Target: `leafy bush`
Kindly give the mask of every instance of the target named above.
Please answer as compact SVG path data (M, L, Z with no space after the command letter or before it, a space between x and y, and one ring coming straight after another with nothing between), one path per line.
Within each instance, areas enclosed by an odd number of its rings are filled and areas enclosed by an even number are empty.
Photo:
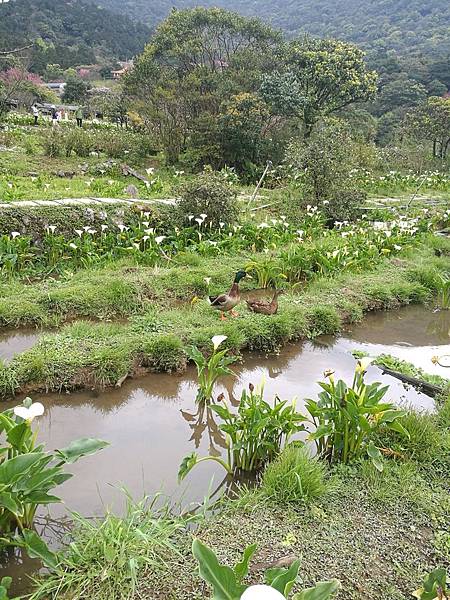
M268 465L262 477L261 490L264 495L280 505L290 502L310 502L326 493L328 486L326 479L326 468L325 464L310 456L308 450L293 443L286 448L277 459Z
M318 455L330 462L339 462L348 463L365 455L369 457L378 471L383 471L382 454L374 442L374 436L386 427L408 438L409 434L401 423L401 418L406 415L407 411L397 409L394 404L381 401L389 388L378 383L365 384L365 374L371 359L361 358L357 363L352 384L348 385L342 380L334 382L333 371L327 372L328 382L319 382L322 390L317 400L307 399L306 406L309 416L308 421L314 428L308 438L315 441Z
M319 203L324 200L329 200L347 187L351 170L356 166L354 160L352 149L353 143L348 126L337 118L330 118L323 121L314 131L309 139L292 142L287 150L286 161L292 174L293 179L303 188L305 201Z
M359 208L365 204L367 197L367 193L363 191L354 189L344 189L340 190L336 190L330 198L324 203L322 209L327 218L328 221L332 223L336 221L353 221L360 217L363 211Z
M221 223L231 224L236 221L238 210L236 203L236 193L228 183L219 175L207 172L199 175L193 180L180 187L179 194L180 198L178 206L179 222L186 225L189 221L189 216L198 218L202 214L206 215L206 221L212 223L213 228L218 228Z

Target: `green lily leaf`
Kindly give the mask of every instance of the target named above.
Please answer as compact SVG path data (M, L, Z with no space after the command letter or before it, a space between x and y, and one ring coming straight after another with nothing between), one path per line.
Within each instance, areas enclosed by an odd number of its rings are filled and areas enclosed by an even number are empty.
M192 545L192 552L199 564L199 573L202 578L213 587L213 596L212 600L239 600L247 587L237 582L235 572L229 567L220 565L214 552L195 538Z
M237 563L234 569L237 581L240 582L247 576L249 563L257 548L257 544L253 544L248 546L245 550L241 561Z
M312 588L305 589L301 592L294 595L292 600L328 600L335 594L336 594L340 587L340 582L335 579L329 581L323 582L319 582Z
M57 567L58 563L57 555L51 551L42 539L35 531L25 529L22 531L23 541L20 545L25 547L30 558L38 558L48 567L54 569Z
M196 452L192 452L192 453L183 458L179 468L178 475L178 481L181 482L193 468L197 464L198 456Z
M55 451L56 455L60 457L63 462L71 464L75 462L81 457L93 454L108 446L108 442L93 438L82 438L72 442L65 448Z
M376 447L372 441L371 441L367 447L367 453L376 469L380 472L382 472L384 468L383 459L382 455L378 448Z

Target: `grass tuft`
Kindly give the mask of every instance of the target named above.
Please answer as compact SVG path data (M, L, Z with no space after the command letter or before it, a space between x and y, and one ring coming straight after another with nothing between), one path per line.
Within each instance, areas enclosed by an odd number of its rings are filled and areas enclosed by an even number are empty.
M280 505L287 503L308 503L323 496L330 487L330 483L327 479L327 469L325 463L311 457L307 449L294 444L287 447L275 461L268 465L262 477L261 488L262 494Z

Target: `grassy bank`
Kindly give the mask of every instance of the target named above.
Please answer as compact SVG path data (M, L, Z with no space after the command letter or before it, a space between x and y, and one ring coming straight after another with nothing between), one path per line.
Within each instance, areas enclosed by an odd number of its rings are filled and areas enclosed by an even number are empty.
M35 346L19 355L9 365L2 365L0 373L0 388L3 399L19 392L54 391L111 386L128 376L134 376L150 371L181 371L186 365L185 346L192 344L208 350L212 335L226 334L228 347L237 354L245 350L274 351L288 341L338 333L343 323L360 321L365 311L394 308L409 303L423 303L432 299L437 273L450 267L447 256L436 257L429 245L421 245L403 257L383 261L373 272L347 273L331 278L318 278L281 298L279 313L271 317L251 313L241 305L240 316L222 323L204 299L191 302L192 297L203 298L209 290L214 293L228 289L234 272L245 262L243 256L204 260L197 266L180 266L158 270L141 267L128 267L81 272L66 282L43 282L29 286L17 283L3 286L3 298L0 304L0 321L6 324L57 324L68 318L82 317L107 319L126 317L126 323L76 322L55 333L44 333ZM204 279L212 274L211 290Z
M412 412L403 417L403 425L409 430L410 440L402 438L400 458L385 460L383 473L378 473L369 460L332 468L310 459L308 468L302 463L300 470L302 485L288 490L286 479L274 479L274 464L279 477L285 470L285 453L264 472L258 487L250 491L242 490L237 500L224 500L215 515L201 521L198 529L173 532L170 547L165 542L156 550L153 563L146 566L141 559L147 554L147 544L141 550L134 546L136 523L130 531L128 515L121 522L126 534L115 547L131 556L141 569L134 590L120 552L111 552L106 567L102 558L105 534L110 530L113 519L109 516L95 524L87 523L74 533L75 544L62 560L60 572L43 582L33 600L84 597L106 600L117 580L124 584L116 598L146 598L150 600L195 600L210 597L211 591L201 580L190 550L193 537L198 537L215 551L223 564L234 564L248 544L258 543L258 550L252 561L247 582L260 583L267 568L277 563L285 566L298 557L301 561L300 573L303 580L298 589L310 586L320 580L338 578L342 586L337 598L341 600L407 600L421 584L426 573L436 567L450 567L450 502L448 472L450 465L450 397L435 415L419 415ZM166 531L171 522L167 515L159 520L161 531ZM76 549L82 541L89 549L89 553L77 554ZM289 491L290 502L280 500L281 494ZM314 489L315 493L308 496L303 492Z

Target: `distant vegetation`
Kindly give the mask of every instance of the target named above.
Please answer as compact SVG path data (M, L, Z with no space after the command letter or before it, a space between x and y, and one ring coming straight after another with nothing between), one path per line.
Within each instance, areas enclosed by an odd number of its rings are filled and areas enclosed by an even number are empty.
M203 0L200 4L207 7L218 6L233 10L249 16L258 16L278 28L282 29L291 37L306 33L319 37L332 37L354 42L369 50L396 50L400 55L411 56L432 55L447 58L450 52L450 7L446 0L412 0L408 2L401 0L387 0L375 2L365 2L361 0L317 0L282 0L276 4L261 0L246 2L242 0ZM152 25L166 17L172 8L182 9L200 5L194 0L102 0L101 5Z
M130 58L142 50L150 32L146 26L134 22L125 15L112 14L107 10L89 2L79 1L73 2L69 1L53 2L49 0L40 0L38 4L30 0L11 0L0 5L0 50L7 50L32 44L29 69L34 72L42 74L48 64L57 64L64 68L80 65L95 63L100 60L123 59ZM0 64L0 70L8 66L7 61L3 59Z

